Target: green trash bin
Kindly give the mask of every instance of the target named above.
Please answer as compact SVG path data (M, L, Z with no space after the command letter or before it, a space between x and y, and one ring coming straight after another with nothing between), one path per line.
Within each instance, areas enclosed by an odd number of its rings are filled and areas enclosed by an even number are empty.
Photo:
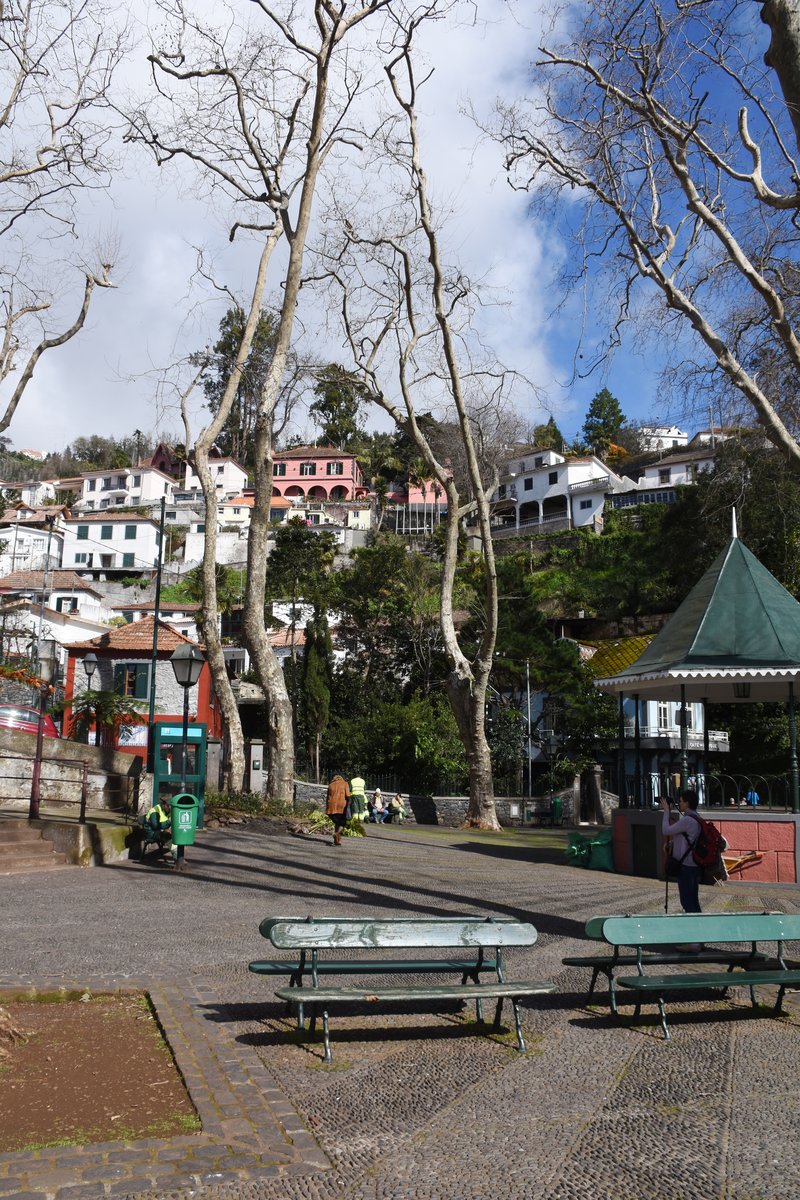
M600 831L589 840L590 856L588 864L590 869L614 872L613 853L613 836L611 828Z
M552 801L552 822L553 826L562 824L563 820L563 799L560 797L554 797Z
M174 845L180 846L193 845L195 841L195 837L198 809L198 799L190 793L179 793L172 801L172 840Z

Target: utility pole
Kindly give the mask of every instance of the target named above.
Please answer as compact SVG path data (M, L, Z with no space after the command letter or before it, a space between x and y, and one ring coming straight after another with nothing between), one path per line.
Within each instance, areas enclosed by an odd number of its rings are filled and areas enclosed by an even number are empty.
M159 547L156 581L156 587L151 665L149 692L149 706L147 748L147 769L149 773L153 773L154 741L154 735L153 728L154 724L158 643L159 608L163 562L165 516L166 496L162 496L160 502Z

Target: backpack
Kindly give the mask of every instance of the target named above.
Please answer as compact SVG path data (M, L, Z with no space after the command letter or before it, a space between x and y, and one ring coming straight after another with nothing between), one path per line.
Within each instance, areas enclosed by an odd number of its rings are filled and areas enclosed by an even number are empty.
M728 845L726 840L715 825L710 822L699 817L695 812L690 812L700 827L698 835L691 848L693 861L702 869L707 876L724 881L727 877L727 873L722 856Z

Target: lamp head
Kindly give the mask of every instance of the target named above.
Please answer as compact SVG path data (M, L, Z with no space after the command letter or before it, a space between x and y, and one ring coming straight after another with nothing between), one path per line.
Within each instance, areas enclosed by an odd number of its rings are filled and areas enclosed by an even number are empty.
M188 688L194 686L198 681L205 659L198 647L189 643L184 643L175 650L170 659L176 680L181 687Z

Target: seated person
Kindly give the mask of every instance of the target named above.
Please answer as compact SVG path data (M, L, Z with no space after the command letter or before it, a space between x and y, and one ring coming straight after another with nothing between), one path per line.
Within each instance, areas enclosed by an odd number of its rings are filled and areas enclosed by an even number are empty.
M388 805L386 818L387 822L392 822L401 823L405 818L406 812L403 799L400 793L396 793Z
M161 848L170 846L172 841L171 818L171 804L169 798L164 798L151 808L143 819L143 824L147 826L153 836L152 840L156 841Z
M369 819L374 823L384 823L387 818L387 808L380 789L376 787L372 798L368 801L369 815Z

